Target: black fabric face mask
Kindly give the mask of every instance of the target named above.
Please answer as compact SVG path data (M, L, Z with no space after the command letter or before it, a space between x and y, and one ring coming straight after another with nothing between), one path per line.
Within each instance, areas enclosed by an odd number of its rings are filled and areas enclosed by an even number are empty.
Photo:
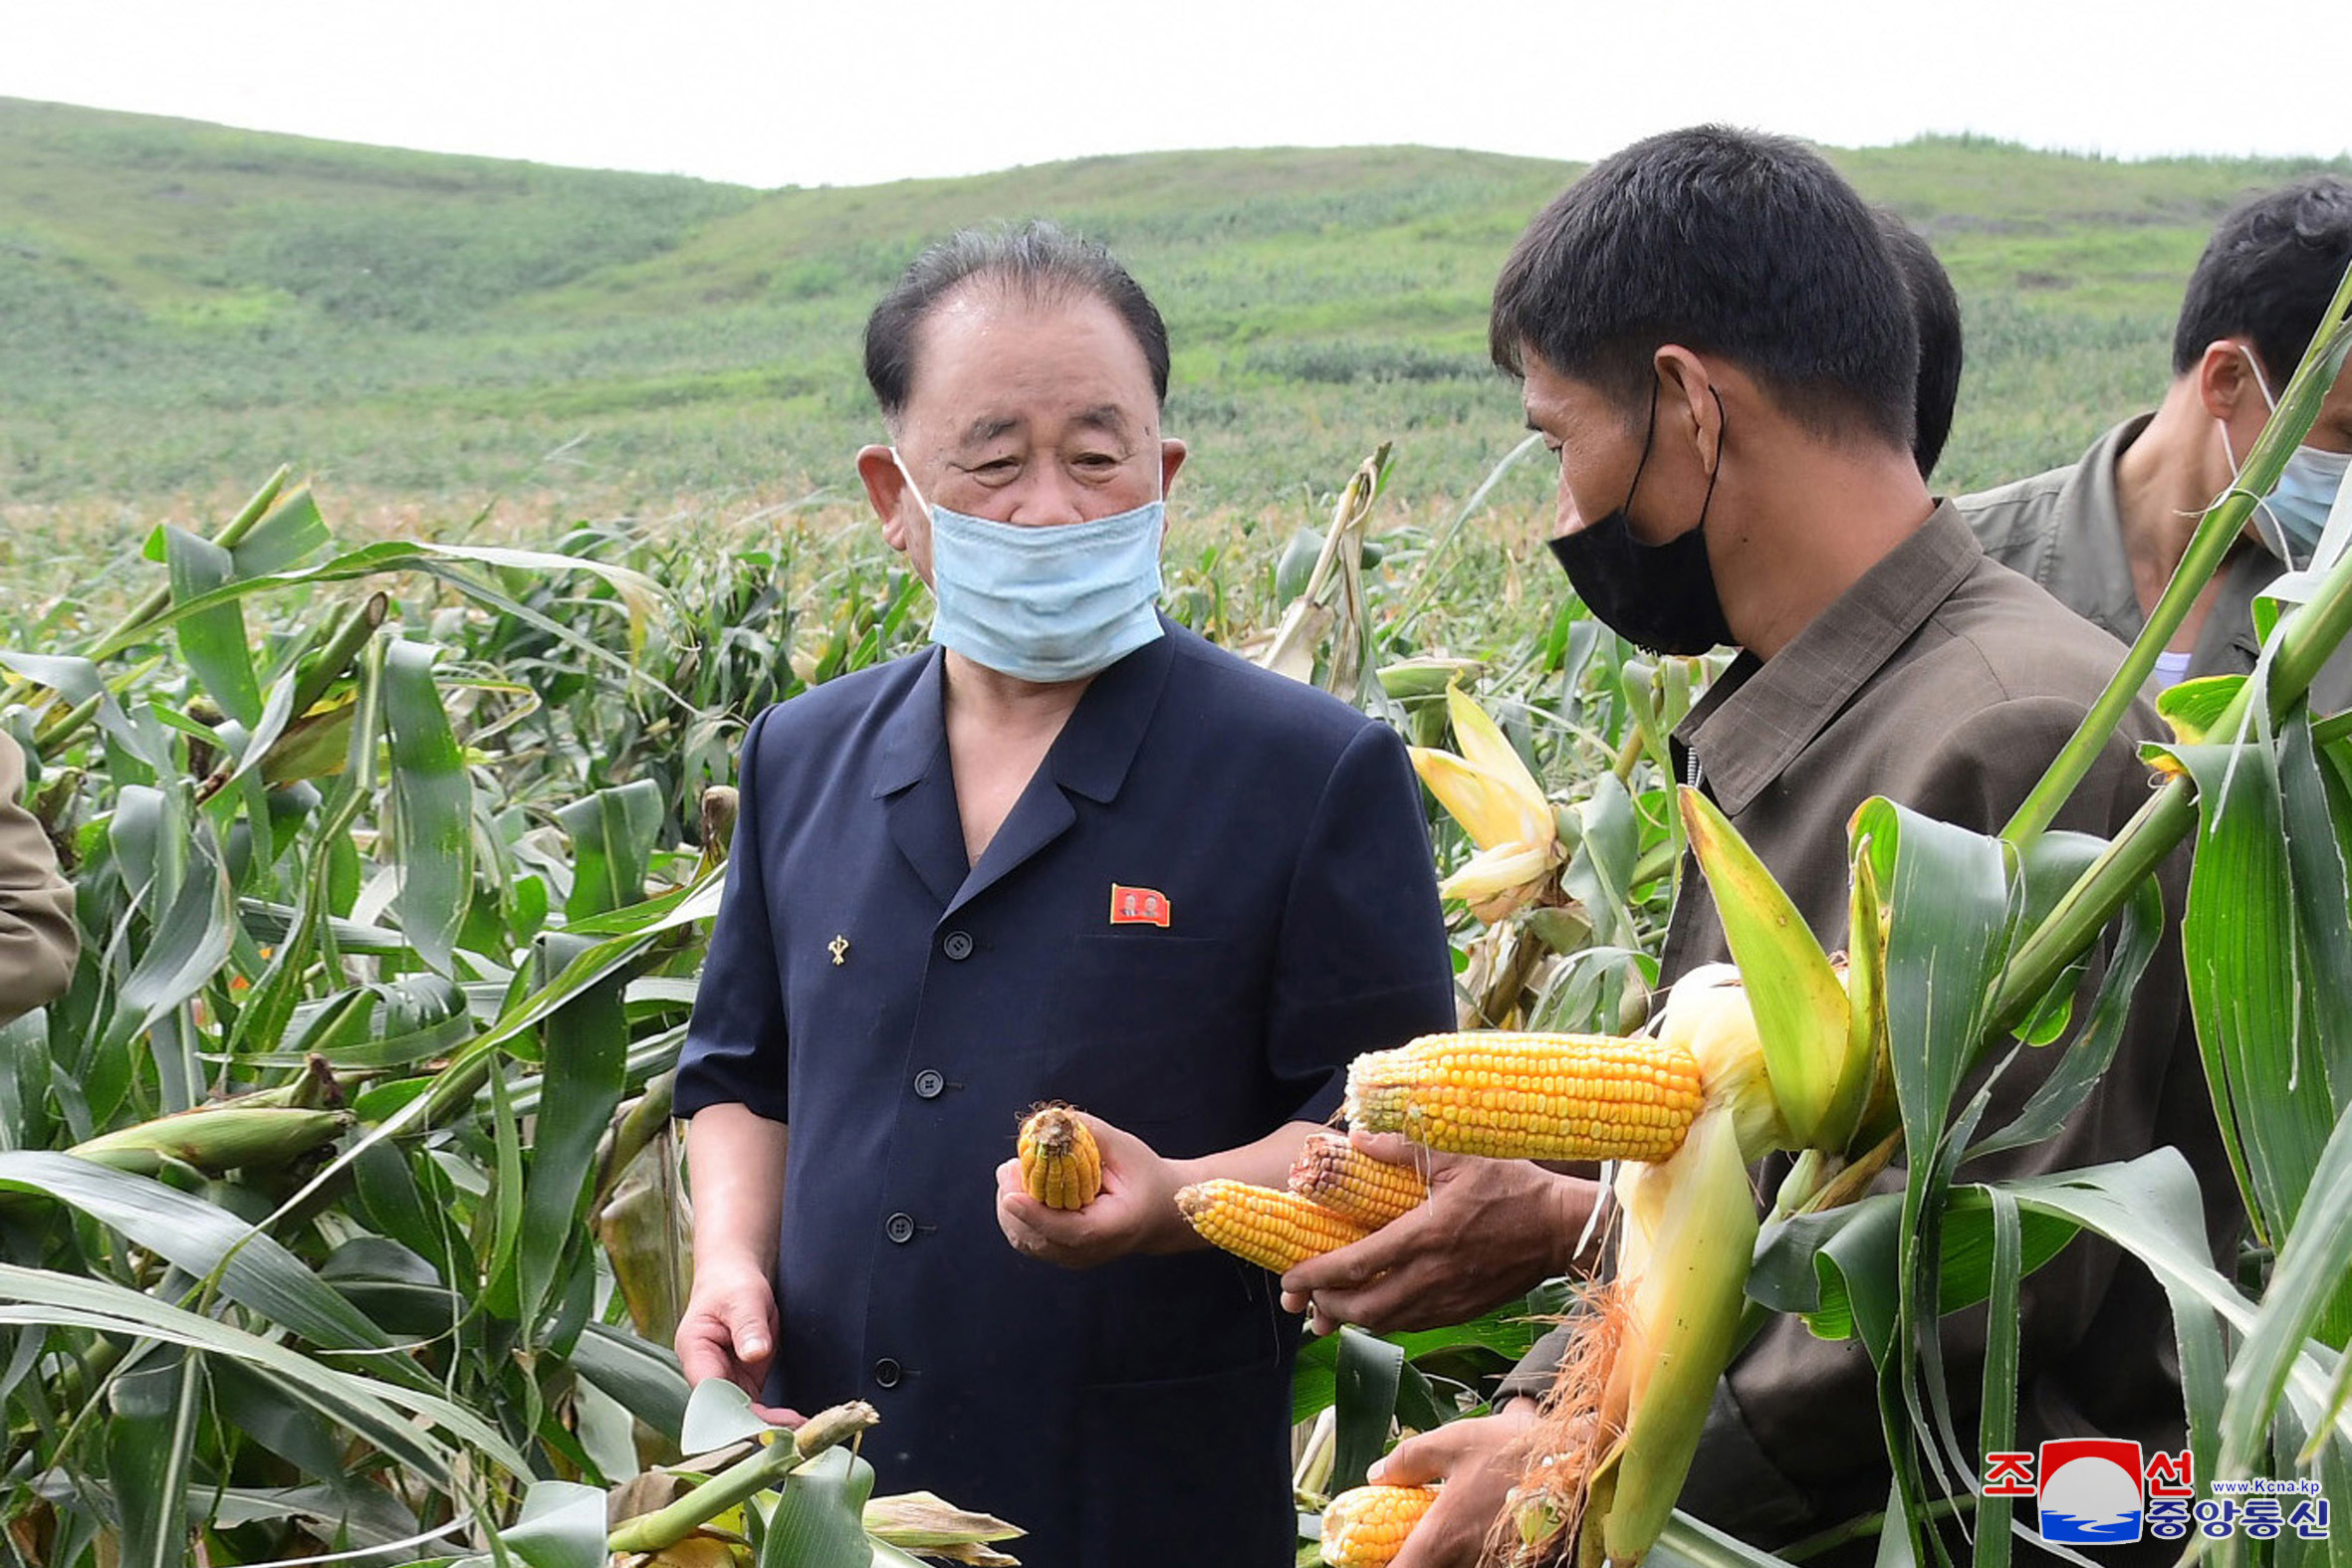
M1596 618L1640 647L1658 654L1695 655L1735 641L1723 613L1706 548L1704 530L1716 478L1712 474L1698 525L1660 547L1641 544L1631 535L1629 509L1654 439L1657 389L1653 381L1649 425L1635 475L1622 505L1574 534L1554 538L1547 542L1578 595Z

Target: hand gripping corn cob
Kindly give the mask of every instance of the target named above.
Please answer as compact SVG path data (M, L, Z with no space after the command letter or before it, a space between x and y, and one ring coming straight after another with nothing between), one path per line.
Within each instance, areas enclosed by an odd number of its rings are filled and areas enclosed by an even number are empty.
M1417 1486L1365 1485L1343 1491L1329 1500L1321 1516L1321 1560L1332 1568L1385 1568L1399 1552L1410 1532L1435 1502L1439 1493L1433 1488Z
M1071 1211L1082 1209L1100 1193L1101 1163L1097 1143L1087 1126L1065 1106L1050 1105L1039 1108L1025 1122L1019 1134L1018 1151L1025 1184L1032 1197L1054 1209Z
M1289 1175L1290 1190L1370 1229L1381 1228L1427 1200L1427 1185L1414 1167L1377 1160L1355 1149L1344 1134L1318 1133L1305 1142Z
M1298 1195L1220 1178L1178 1190L1176 1205L1194 1230L1213 1244L1278 1274L1304 1260L1363 1238L1372 1230Z
M1683 1051L1697 1067L1701 1103L1669 1153L1621 1163L1613 1186L1621 1210L1616 1278L1578 1326L1600 1349L1571 1351L1543 1423L1534 1434L1516 1511L1533 1561L1562 1561L1571 1547L1585 1568L1638 1563L1665 1523L1685 1478L1715 1387L1736 1348L1744 1291L1760 1221L1746 1171L1749 1161L1792 1142L1765 1075L1747 995L1730 966L1711 966L1684 977L1658 1023L1658 1044Z

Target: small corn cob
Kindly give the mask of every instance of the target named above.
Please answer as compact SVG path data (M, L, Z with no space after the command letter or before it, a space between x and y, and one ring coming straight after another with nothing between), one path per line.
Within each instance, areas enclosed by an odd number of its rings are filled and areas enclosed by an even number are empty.
M1363 1238L1371 1230L1294 1193L1264 1188L1228 1179L1216 1179L1178 1190L1176 1204L1194 1230L1213 1244L1278 1274L1304 1260Z
M1413 1167L1376 1160L1354 1148L1345 1135L1321 1133L1306 1140L1288 1178L1291 1191L1371 1229L1381 1228L1427 1200L1427 1185Z
M1330 1499L1321 1516L1321 1559L1332 1568L1384 1568L1401 1550L1408 1535L1439 1497L1434 1488L1415 1486L1367 1485L1347 1490Z
M1703 1103L1703 1081L1697 1060L1684 1046L1648 1038L1512 1032L1455 1032L1422 1036L1399 1048L1360 1055L1350 1067L1345 1109L1353 1127L1401 1133L1432 1150L1488 1157L1547 1160L1662 1160L1674 1154Z
M1097 1144L1088 1127L1065 1106L1050 1105L1039 1108L1026 1120L1020 1132L1018 1148L1025 1184L1032 1197L1056 1210L1081 1210L1098 1195L1101 1185L1101 1162Z
M350 1114L334 1110L271 1105L244 1105L232 1100L162 1117L86 1140L67 1151L76 1157L133 1174L152 1175L174 1162L215 1176L233 1169L275 1169L293 1162L339 1137L353 1121Z

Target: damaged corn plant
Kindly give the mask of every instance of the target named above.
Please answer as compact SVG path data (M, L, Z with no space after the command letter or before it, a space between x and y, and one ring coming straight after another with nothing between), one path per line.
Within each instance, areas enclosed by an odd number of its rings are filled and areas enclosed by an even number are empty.
M29 757L29 798L76 886L83 953L66 997L0 1029L0 1562L33 1565L255 1563L332 1553L380 1565L460 1558L604 1561L606 1489L679 1459L687 1394L667 1346L686 1285L685 1230L667 1091L732 826L731 748L749 709L802 683L894 654L913 637L906 574L853 564L807 618L789 613L782 562L723 572L712 602L689 605L584 534L542 553L407 541L341 546L309 493L278 475L220 529L157 528L126 576L17 622L0 657L0 719ZM842 1559L865 1540L858 1508L830 1507ZM719 1560L751 1562L764 1534L737 1529Z

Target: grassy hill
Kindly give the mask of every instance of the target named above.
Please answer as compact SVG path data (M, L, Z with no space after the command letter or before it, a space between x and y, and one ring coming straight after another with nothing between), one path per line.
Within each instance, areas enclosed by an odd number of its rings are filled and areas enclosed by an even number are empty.
M346 491L462 510L491 491L527 485L600 507L650 510L842 483L850 450L874 430L854 351L868 305L922 243L960 224L1047 214L1111 243L1163 305L1178 347L1170 427L1194 440L1190 506L1284 513L1340 479L1376 439L1396 439L1408 506L1464 494L1521 433L1514 391L1486 366L1483 318L1495 268L1529 214L1574 172L1567 164L1425 148L1205 152L1085 159L964 179L763 192L705 182L380 149L0 99L0 502L40 506L230 494L283 459ZM2236 194L2309 165L2235 160L2102 161L1964 138L1833 154L1861 186L1929 232L1960 284L1969 318L1971 366L1945 481L1964 488L2068 458L2113 417L2147 403L2165 378L2164 342L2180 287L2214 218Z

